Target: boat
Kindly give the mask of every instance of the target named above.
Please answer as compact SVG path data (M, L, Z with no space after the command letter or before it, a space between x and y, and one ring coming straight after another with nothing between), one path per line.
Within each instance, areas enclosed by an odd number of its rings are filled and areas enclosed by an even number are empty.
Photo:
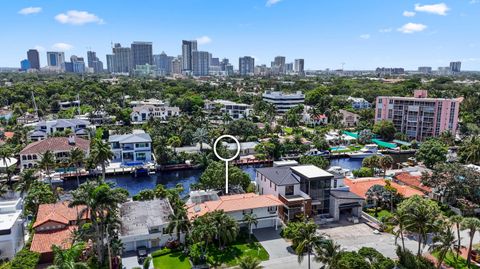
M375 144L368 144L358 151L351 153L348 154L349 157L353 159L361 159L375 155L378 155L378 146Z
M147 166L136 166L132 171L132 175L135 177L144 177L149 175L149 170Z
M339 166L332 166L327 170L330 174L331 173L335 175L338 175L351 178L353 176L352 172L348 169L343 168Z

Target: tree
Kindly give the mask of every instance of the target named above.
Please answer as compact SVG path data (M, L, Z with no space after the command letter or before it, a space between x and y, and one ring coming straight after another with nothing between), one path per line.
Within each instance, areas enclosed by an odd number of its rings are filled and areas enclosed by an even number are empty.
M433 243L430 247L431 250L438 253L438 262L437 269L441 269L443 261L449 251L454 251L455 247L454 248L456 241L455 236L448 222L440 227L439 231L433 238Z
M370 130L366 129L359 131L357 139L358 143L362 144L366 144L370 143L373 136L373 135Z
M380 164L380 157L377 155L374 155L367 157L362 160L362 166L370 168L375 171L375 169L377 169L381 167Z
M85 161L85 156L84 151L76 147L70 151L68 163L71 166L75 167L76 176L77 182L77 186L80 186L79 173L78 169L83 166L83 165Z
M370 264L372 268L391 269L395 268L395 263L391 259L384 256L379 252L375 249L370 247L362 247L358 252L358 254L365 258Z
M324 264L324 266L320 268L322 269L334 269L332 266L335 260L337 260L340 253L341 254L342 253L341 246L330 239L331 240L324 240L320 245L315 247L315 249L316 255L314 259L318 262Z
M404 234L406 225L407 225L407 220L409 216L405 210L397 210L385 221L389 224L394 225L398 228L397 229L394 233L395 237L395 245L396 243L398 238L400 237L402 245L402 249L405 250Z
M435 164L444 162L448 159L446 156L448 152L447 146L438 140L434 139L430 139L422 143L416 154L417 159L423 162L427 167L432 168Z
M153 200L155 197L155 191L150 189L144 189L146 190L142 190L138 193L132 197L133 201L142 201Z
M333 269L371 269L370 265L365 258L356 252L354 251L344 251L337 255L337 259L333 261L333 263L331 267Z
M321 136L317 136L313 141L313 144L317 150L322 151L329 150L330 146L329 144L323 136L322 134Z
M102 169L102 178L105 179L106 170L106 166L110 160L112 160L114 156L113 152L112 152L108 143L104 142L100 139L99 138L95 138L92 143L92 148L90 154L91 154L91 158L94 164L96 165L100 165Z
M299 157L299 162L304 165L309 164L314 165L322 169L327 169L330 164L328 160L321 156L304 156L306 155Z
M373 127L373 133L380 135L382 139L386 141L390 141L394 139L396 131L395 127L392 121L385 120L381 120L381 121L376 122Z
M222 162L211 162L208 166L206 170L201 175L199 183L201 187L207 189L225 190L225 164ZM244 190L247 189L251 181L249 175L247 174L237 167L233 166L229 166L229 186L235 186L240 187Z
M460 235L461 229L461 224L463 220L463 217L459 215L454 215L449 218L449 222L455 225L455 226L457 233L457 238L456 255L456 259L458 259L459 254L461 251L461 233Z
M12 148L5 144L0 147L0 157L5 165L5 169L7 174L7 183L10 187L11 185L11 171L9 168L9 160L13 153L13 152Z
M88 269L90 268L86 263L77 261L81 255L85 247L84 243L75 243L68 249L64 250L60 247L55 245L52 246L52 250L54 254L54 260L53 265L49 266L48 269Z
M428 259L422 256L415 255L411 253L408 249L403 249L399 246L396 251L396 252L398 259L397 265L399 269L435 269L435 267L433 263Z
M201 252L201 260L204 260L209 245L215 236L216 234L216 230L215 226L210 223L209 220L210 213L208 213L203 216L193 220L191 233L191 237L193 244L190 249L192 252L192 248L199 247Z
M179 136L175 135L174 135L170 137L167 142L168 145L173 148L174 152L176 152L175 148L180 147L182 142L181 143L181 138Z
M380 167L383 169L383 173L384 179L386 176L386 170L390 168L391 168L394 163L394 162L393 158L389 155L385 155L381 157L380 156L379 163Z
M34 181L31 185L29 190L25 198L25 208L26 214L36 215L39 205L41 204L56 203L56 197L53 192L51 187L47 184L38 181Z
M292 240L296 246L295 251L297 255L298 261L300 263L302 262L304 257L304 253L307 253L308 259L308 268L311 269L311 255L314 249L320 246L322 241L324 240L324 237L316 232L317 227L314 222L310 221L311 222L301 222L292 236Z
M440 213L440 208L436 202L419 196L415 195L400 203L397 210L406 215L405 226L406 230L417 234L418 248L417 255L421 256L421 249L422 241L425 245L428 234L436 229L435 223Z
M228 215L222 210L217 210L212 212L209 216L206 217L210 219L209 223L215 227L217 241L218 239L219 248L225 247L225 245L235 241L237 237L239 232L239 228L237 222L232 217Z
M240 259L238 267L240 269L261 269L264 267L260 265L260 261L255 257L246 255Z
M45 170L51 186L52 186L51 178L50 174L50 170L54 168L56 161L55 163L55 158L53 154L50 150L48 150L43 154L42 153L41 158L39 162L38 161L38 165L40 168Z
M466 217L468 218L464 218L461 224L462 230L467 230L470 238L467 256L467 266L470 267L471 259L471 254L473 242L473 238L474 238L476 232L480 230L480 220L474 217Z
M473 136L473 135L463 140L461 145L460 146L458 151L460 159L463 163L467 164L471 164L480 165L480 137L478 136Z
M195 143L199 143L200 147L200 151L203 151L203 144L205 143L209 143L210 141L208 131L204 128L200 128L196 130L193 135L193 140Z
M257 226L258 224L257 216L255 214L251 213L248 213L244 215L243 220L248 226L249 232L249 239L251 239L252 230L252 226L254 225Z
M26 193L30 190L30 188L32 185L36 180L37 179L35 175L34 176L35 170L31 169L25 169L20 175L20 179L18 183L16 185L16 190L22 195Z
M374 212L375 217L378 217L378 209L379 205L383 202L385 190L384 186L380 185L373 185L373 186L369 188L365 194L367 200L373 200L375 213Z
M181 241L180 240L180 234L183 232L188 232L190 228L190 223L188 219L186 210L183 207L178 209L172 214L168 217L170 221L167 227L167 231L171 234L175 231L176 231L177 240Z

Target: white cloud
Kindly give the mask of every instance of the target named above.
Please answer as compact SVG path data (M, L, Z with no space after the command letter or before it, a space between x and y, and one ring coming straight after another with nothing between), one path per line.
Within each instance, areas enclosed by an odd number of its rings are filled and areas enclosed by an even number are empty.
M270 7L280 2L282 0L267 0L266 5L268 7Z
M196 38L196 40L199 45L203 45L208 44L212 42L212 39L210 37L206 36L203 36Z
M86 11L70 10L65 13L61 13L55 16L55 20L63 24L81 25L89 23L93 23L102 24L104 23L104 20L100 18L96 15L88 12Z
M471 4L475 4L480 3L480 0L470 0L469 3Z
M370 34L363 34L359 36L361 37L359 38L364 39L369 39L370 38Z
M412 23L408 23L399 28L397 30L403 33L409 34L417 32L420 32L426 29L427 27L427 26L423 24Z
M387 33L392 32L392 28L382 28L384 29L380 29L379 32L382 33Z
M444 3L440 3L438 4L425 5L415 4L415 11L420 12L424 12L443 16L447 15L447 11L451 9Z
M37 51L41 52L45 51L45 48L44 47L40 45L36 45L35 47L34 45L34 49L39 50Z
M408 17L412 17L416 15L416 12L410 11L404 11L403 14L403 16Z
M21 9L18 13L23 15L27 15L39 13L43 10L42 9L41 7L28 7Z
M52 45L52 49L60 51L67 51L72 49L73 47L72 45L65 43L63 43L59 42L61 43L56 43Z

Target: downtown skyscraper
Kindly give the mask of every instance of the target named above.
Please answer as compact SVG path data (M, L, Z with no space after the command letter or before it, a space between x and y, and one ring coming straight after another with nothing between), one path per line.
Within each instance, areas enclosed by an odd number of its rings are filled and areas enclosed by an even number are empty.
M88 67L93 70L94 73L99 73L103 72L103 62L99 60L100 59L96 56L96 52L92 51L87 51L87 59Z
M193 52L198 50L197 49L197 41L193 40L190 41L184 40L182 42L182 71L188 73L193 71Z
M39 70L40 68L40 63L39 54L38 50L34 49L31 49L27 51L27 58L29 62L30 66L31 69L35 69Z
M304 68L304 59L295 59L294 70L299 76L303 76L305 75Z
M115 43L112 49L112 53L111 55L107 55L107 66L109 70L109 72L114 73L129 73L131 70L131 48L127 47L122 47L120 43Z
M253 75L254 73L255 63L255 59L252 57L249 56L239 57L239 72L241 76Z
M134 69L139 65L147 65L145 64L153 65L153 55L152 42L134 42L131 44L132 64L132 68Z
M192 72L194 76L208 76L209 74L210 62L210 55L208 52L204 51L193 51L192 54Z

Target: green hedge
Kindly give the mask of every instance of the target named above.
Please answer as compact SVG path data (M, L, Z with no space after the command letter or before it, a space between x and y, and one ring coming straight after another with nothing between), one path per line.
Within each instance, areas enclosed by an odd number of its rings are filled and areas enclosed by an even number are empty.
M157 250L151 253L151 255L153 258L169 254L173 251L172 250L167 248L162 248L164 249Z
M39 261L40 255L39 253L33 252L29 250L24 248L16 254L10 264L11 264L10 268L13 269L35 269Z

